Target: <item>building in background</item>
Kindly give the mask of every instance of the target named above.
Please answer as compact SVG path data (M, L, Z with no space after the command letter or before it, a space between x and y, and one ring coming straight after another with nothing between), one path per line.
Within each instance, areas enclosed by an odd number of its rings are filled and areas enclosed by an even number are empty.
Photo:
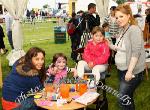
M79 0L69 0L69 14L71 17L72 12L76 12L77 5L77 1Z

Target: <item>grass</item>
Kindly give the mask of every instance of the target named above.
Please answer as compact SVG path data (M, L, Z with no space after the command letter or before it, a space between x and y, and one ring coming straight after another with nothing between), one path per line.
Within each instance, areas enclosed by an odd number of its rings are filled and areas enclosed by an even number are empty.
M24 43L23 48L26 52L30 47L37 46L45 50L46 54L46 60L45 58L46 64L47 67L50 63L54 54L54 53L61 52L65 53L65 54L68 58L68 63L69 67L74 67L75 65L75 64L70 58L70 54L71 50L70 45L70 40L66 40L67 42L63 44L55 44L54 41L54 35L53 26L56 26L56 24L49 22L45 23L38 23L34 25L28 24L22 24L24 37ZM150 85L150 79L148 82L144 77L144 81L143 82L135 92L135 98L136 110L150 110L150 104L149 106L150 96L150 88L149 83ZM115 66L114 65L112 66L111 77L107 78L106 82L107 86L111 87L116 90L117 90L118 86L118 78ZM3 75L3 79L7 76L11 69L8 64L8 60L6 59L6 55L4 55L2 56L1 57L2 71ZM108 102L109 106L109 110L119 110L116 97L109 93L107 93ZM8 47L9 51L11 50L9 44L8 46L8 41L7 37L5 37L5 41L6 47L7 49ZM1 88L0 91L0 97L2 96L1 92ZM48 39L46 40L38 40L40 39ZM2 109L0 103L0 110ZM5 25L4 28L5 30ZM32 42L35 41L37 42Z

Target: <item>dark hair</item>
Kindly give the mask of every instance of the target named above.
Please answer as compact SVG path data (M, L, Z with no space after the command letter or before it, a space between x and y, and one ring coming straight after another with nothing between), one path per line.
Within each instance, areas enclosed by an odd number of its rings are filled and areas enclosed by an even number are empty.
M99 32L103 33L101 34L105 36L105 33L104 29L98 26L95 26L92 30L91 34L93 35L98 32Z
M138 13L141 13L142 9L140 8L138 8Z
M73 18L77 15L76 14L74 11L72 14L72 18Z
M31 69L36 69L32 62L32 58L37 56L38 53L42 53L45 58L45 51L40 48L36 47L33 47L29 49L25 55L24 57L23 55L23 57L19 59L19 62L16 66L16 67L23 64L25 66ZM45 61L41 69L42 70L36 70L39 72L40 80L43 81L44 81L46 77L45 70Z
M146 16L147 15L150 14L150 8L147 8L145 11Z
M54 55L52 61L52 67L54 67L56 62L59 57L63 57L67 62L67 57L62 53L57 53L55 54Z
M78 14L83 13L85 12L81 10L76 13Z
M104 28L110 25L106 22L104 24L103 22L102 28Z
M4 12L7 12L7 10L8 9L4 8Z
M96 4L92 3L91 2L88 6L88 10L92 8L96 7Z
M116 7L117 6L111 6L110 10L115 11Z
M142 17L140 14L136 14L132 16L135 18Z

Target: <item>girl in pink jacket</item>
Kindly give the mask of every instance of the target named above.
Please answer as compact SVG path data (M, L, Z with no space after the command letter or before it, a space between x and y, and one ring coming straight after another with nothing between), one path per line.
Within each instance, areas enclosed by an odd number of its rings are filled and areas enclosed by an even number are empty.
M89 41L85 47L83 55L83 60L79 61L77 67L77 73L79 77L83 78L85 70L87 71L92 70L92 75L93 73L96 77L96 80L97 84L100 78L100 73L106 71L106 70L108 66L108 59L110 55L109 47L107 41L104 37L104 33L105 33L103 29L97 26L95 27L94 27L91 33L92 35L92 39L90 40Z

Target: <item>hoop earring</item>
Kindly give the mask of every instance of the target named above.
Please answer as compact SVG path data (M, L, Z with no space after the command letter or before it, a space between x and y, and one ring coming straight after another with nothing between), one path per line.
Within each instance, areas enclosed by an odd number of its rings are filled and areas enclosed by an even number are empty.
M131 20L129 20L128 22L130 25L131 21Z

